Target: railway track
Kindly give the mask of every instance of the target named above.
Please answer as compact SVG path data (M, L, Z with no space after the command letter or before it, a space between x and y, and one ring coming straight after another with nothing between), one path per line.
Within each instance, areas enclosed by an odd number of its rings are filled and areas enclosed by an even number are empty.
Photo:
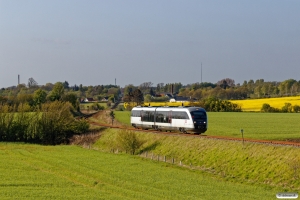
M90 122L91 124L104 127L120 129L130 130L146 132L159 134L172 135L176 135L186 137L201 137L205 138L223 140L238 141L243 142L258 143L265 144L276 145L289 146L300 147L300 142L281 141L269 140L247 139L245 137L244 139L240 138L229 137L223 136L209 136L204 134L200 135L190 134L186 134L178 132L170 132L172 131L167 132L152 130L148 130L132 128L121 126L115 126L107 124L103 124L94 122Z

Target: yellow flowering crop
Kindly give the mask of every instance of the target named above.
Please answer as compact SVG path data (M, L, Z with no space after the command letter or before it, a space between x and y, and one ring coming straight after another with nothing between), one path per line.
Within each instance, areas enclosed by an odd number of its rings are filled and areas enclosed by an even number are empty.
M290 103L293 105L291 106L298 105L300 106L300 96L295 96L297 97L288 97L274 98L256 99L238 100L233 100L229 102L231 102L240 105L243 111L260 111L262 107L263 104L266 103L268 104L272 107L281 109L285 104L286 103Z

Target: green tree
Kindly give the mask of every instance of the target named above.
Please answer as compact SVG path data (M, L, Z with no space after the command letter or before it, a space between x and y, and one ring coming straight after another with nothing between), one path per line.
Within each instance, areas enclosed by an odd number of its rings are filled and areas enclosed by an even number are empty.
M71 128L74 122L74 118L70 111L71 106L69 102L54 101L56 102L47 103L42 105L42 107L40 115L41 115L38 124L38 130L39 130L38 134L42 143L46 144L50 144L53 145L62 143L67 141L68 135L69 137L72 132L71 133Z
M294 107L293 105L293 111L297 113L300 112L300 106L299 105L295 105Z
M63 84L64 88L67 89L69 88L69 84L66 80Z
M292 112L293 108L291 103L284 103L286 104L282 107L281 111L282 109L282 112L288 112L288 113Z
M70 102L72 105L74 109L79 110L79 102L76 94L71 92L72 93L69 93L65 94L62 98L63 101Z
M111 119L112 123L112 126L115 118L115 113L112 111L110 111L109 115Z
M262 105L261 111L264 112L269 112L271 108L271 106L269 104L265 103Z
M45 90L39 89L35 91L33 95L33 99L34 105L41 105L41 104L46 102L46 100L47 94Z
M57 82L53 87L53 88L50 94L50 100L53 101L57 100L61 100L62 97L64 93L64 87L63 83L59 82Z
M152 99L150 94L146 94L148 95L145 95L145 97L144 101L147 102L151 102Z

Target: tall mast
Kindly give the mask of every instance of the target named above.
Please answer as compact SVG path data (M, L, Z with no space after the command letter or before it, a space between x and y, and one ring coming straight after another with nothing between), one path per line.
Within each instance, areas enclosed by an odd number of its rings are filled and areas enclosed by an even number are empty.
M202 82L202 61L201 63L201 84Z

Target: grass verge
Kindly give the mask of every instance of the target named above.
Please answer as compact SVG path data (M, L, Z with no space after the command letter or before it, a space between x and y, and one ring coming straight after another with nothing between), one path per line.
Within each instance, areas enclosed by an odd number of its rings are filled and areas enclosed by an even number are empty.
M225 141L214 139L209 139L202 137L184 137L177 135L164 135L149 133L137 132L139 138L145 141L144 146L140 149L140 153L148 152L148 156L151 153L169 158L173 158L177 164L181 161L184 165L191 165L202 171L206 172L215 176L223 180L234 182L258 185L266 187L275 188L286 191L294 191L300 190L300 153L299 148L292 147L268 145L252 143L245 143L234 141ZM109 151L113 148L117 148L115 139L120 130L111 129L107 129L100 139L93 146L104 151Z

